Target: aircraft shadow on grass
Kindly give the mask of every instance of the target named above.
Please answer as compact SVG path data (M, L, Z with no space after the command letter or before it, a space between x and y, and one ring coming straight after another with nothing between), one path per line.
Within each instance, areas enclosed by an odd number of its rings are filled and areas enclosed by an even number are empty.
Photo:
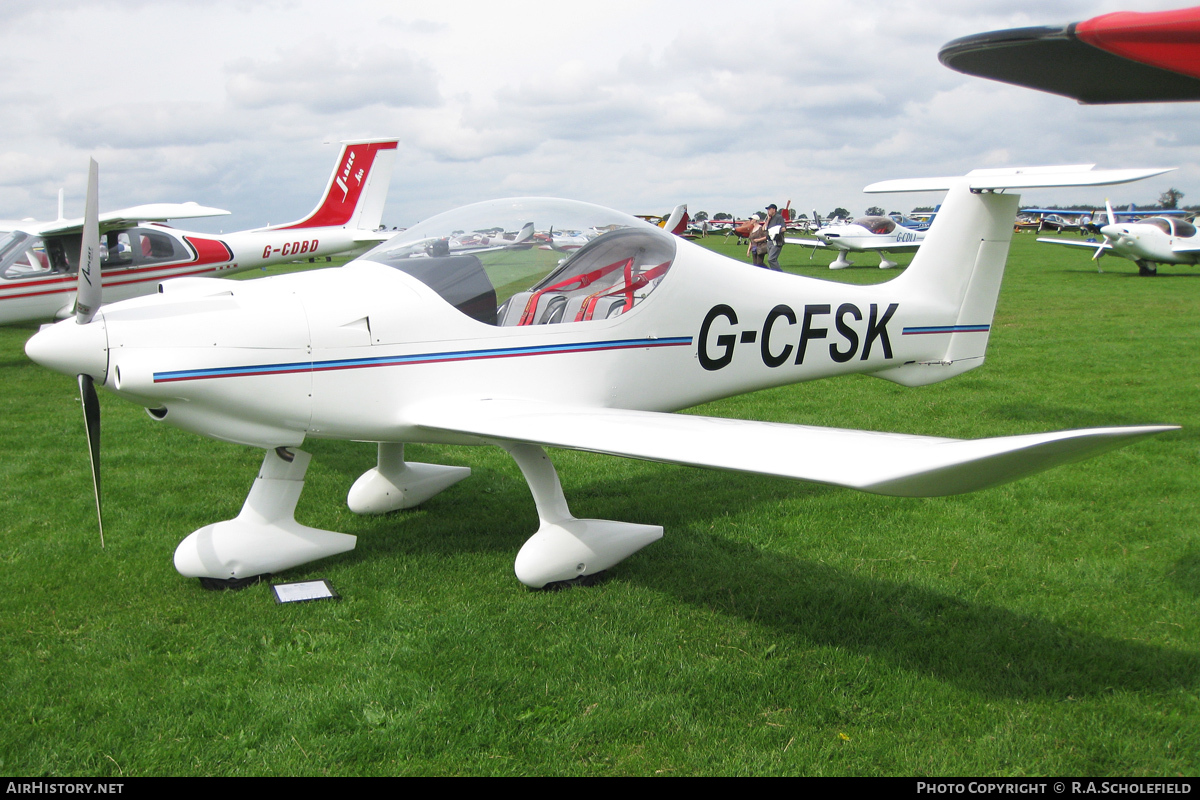
M989 416L997 419L1035 421L1041 423L1048 419L1056 420L1068 428L1083 428L1095 424L1099 420L1107 420L1111 423L1115 419L1124 424L1124 420L1133 419L1134 414L1125 414L1111 408L1083 408L1072 406L1062 406L1032 402L1015 402L991 406L985 411ZM1189 426L1169 433L1169 438L1174 441L1180 438L1191 439L1200 436L1200 432Z
M1178 278L1191 279L1200 278L1200 273L1193 272L1189 273L1173 272L1160 272L1153 276L1154 279ZM1105 274L1121 278L1145 278L1136 271L1126 271L1118 269L1104 269ZM1098 270L1092 269L1071 267L1058 269L1057 271L1064 274L1096 274Z
M853 574L821 563L733 540L720 534L721 520L805 497L818 501L834 492L845 492L848 502L864 502L843 490L692 468L646 464L651 480L638 468L620 478L592 481L569 488L581 512L661 519L668 533L659 547L609 574L608 579L636 584L773 629L795 646L838 646L944 681L984 696L1029 699L1065 699L1122 691L1153 693L1193 686L1200 675L1200 655L1112 638L1018 612L905 583ZM490 487L488 518L502 521L486 534L454 523L456 501L453 491L430 500L428 514L389 514L388 530L362 531L359 548L338 558L357 562L391 553L443 555L484 550L507 553L524 539L533 517L519 473L477 467L471 480ZM1192 594L1200 583L1200 554L1181 559L1170 580ZM321 460L351 480L362 469L351 450L330 447ZM696 497L698 502L661 504L662 497ZM696 532L702 522L717 520L715 533ZM779 518L778 526L795 526L796 518Z
M704 558L689 566L688 582L702 588L693 592L681 582L674 584L681 599L710 607L719 595L710 592L714 585L725 589L726 612L771 628L800 646L820 645L844 648L947 682L984 696L1033 700L1078 698L1120 691L1142 694L1177 690L1192 686L1200 675L1200 658L1196 654L1099 635L990 604L973 602L911 584L860 576L819 563L774 552L767 554L750 545L735 545L715 535L701 535L712 542L692 547L728 551L725 559ZM666 546L653 556L666 559L673 555ZM634 571L629 580L637 581L641 573ZM735 546L743 552L729 552Z

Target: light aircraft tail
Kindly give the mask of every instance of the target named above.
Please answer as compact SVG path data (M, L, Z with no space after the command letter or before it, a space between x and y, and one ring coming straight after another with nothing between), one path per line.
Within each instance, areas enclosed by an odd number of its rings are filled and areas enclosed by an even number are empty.
M664 229L668 232L676 235L680 235L685 232L689 221L689 218L686 204L681 204L674 208L672 212L663 225Z
M345 141L323 196L315 209L302 220L270 228L275 230L322 227L343 227L370 231L379 228L391 177L398 139L370 139Z
M923 385L952 377L982 364L1017 213L1019 195L1001 192L1014 189L1106 185L1133 181L1161 174L1167 169L1092 170L1093 164L1051 167L979 169L960 177L887 181L870 185L864 191L870 193L928 191L949 191L932 225L909 268L893 284L930 303L936 322L912 333L946 334L946 349L940 359L895 367L875 374L905 385Z

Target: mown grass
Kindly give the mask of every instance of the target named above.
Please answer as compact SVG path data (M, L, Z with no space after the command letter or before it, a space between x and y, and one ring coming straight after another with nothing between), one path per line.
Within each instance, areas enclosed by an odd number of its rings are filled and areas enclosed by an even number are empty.
M1164 267L1158 279L1138 278L1134 265L1106 258L1099 274L1085 257L1016 237L986 366L944 384L912 390L863 377L816 382L734 398L695 410L704 414L969 437L1095 425L1171 422L1185 429L997 489L949 499L903 500L783 481L559 451L552 453L576 515L664 524L666 538L617 566L600 586L550 593L526 591L512 576L512 559L537 520L519 470L503 452L484 448L409 447L413 459L471 466L474 476L414 511L367 519L347 512L344 493L375 458L370 445L317 441L298 520L360 536L355 552L295 570L286 579L330 578L343 600L277 607L265 586L213 594L173 571L175 544L195 527L237 514L262 454L150 423L143 411L102 393L107 548L99 548L74 382L31 365L21 350L35 326L0 329L0 550L3 671L0 680L0 773L28 775L497 774L1196 775L1200 767L1200 369L1200 271ZM869 266L829 274L828 257L789 246L783 260L790 272L874 282L894 275Z

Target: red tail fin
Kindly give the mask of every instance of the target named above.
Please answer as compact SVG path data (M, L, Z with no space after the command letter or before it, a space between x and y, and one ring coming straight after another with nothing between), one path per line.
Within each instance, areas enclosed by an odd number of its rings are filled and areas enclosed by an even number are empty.
M347 225L352 221L361 204L366 202L382 211L382 197L373 198L374 195L385 195L390 181L390 167L397 145L397 139L345 142L325 192L318 206L304 219L277 227L281 229L306 228ZM372 181L372 170L380 162L384 162L385 175ZM377 218L368 227L376 227L379 222ZM364 227L361 220L358 227Z

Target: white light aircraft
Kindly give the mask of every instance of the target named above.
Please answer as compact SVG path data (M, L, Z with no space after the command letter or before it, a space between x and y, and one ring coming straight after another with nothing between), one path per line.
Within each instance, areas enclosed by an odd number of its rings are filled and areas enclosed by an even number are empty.
M866 373L912 387L938 382L982 365L1019 199L1010 189L1115 183L1150 177L1161 170L1090 171L1078 168L980 169L964 177L884 182L866 191L949 191L941 211L910 268L891 281L871 286L840 284L749 267L621 213L581 203L540 198L490 201L434 216L344 267L242 281L179 279L162 282L160 293L101 307L92 238L86 236L77 316L38 331L27 343L26 353L42 366L77 377L83 399L99 509L99 409L94 383L146 408L155 421L266 451L262 467L238 517L195 530L175 550L175 567L211 587L231 586L354 548L356 537L299 525L293 518L310 456L297 448L309 437L377 442L377 462L349 489L348 504L355 513L374 514L415 506L468 476L470 469L406 462L405 442L499 446L514 457L531 489L541 526L516 556L515 575L530 587L585 578L610 567L663 536L658 525L574 518L544 446L804 480L895 496L937 496L974 491L1130 443L1171 426L1116 427L971 440L789 425L668 413L717 398L839 374ZM435 255L410 244L464 230L516 230L533 219L563 230L608 230L566 257L540 249Z
M160 281L183 276L220 275L294 260L361 251L395 234L378 231L397 144L395 139L345 141L321 201L307 217L292 223L220 235L185 231L162 225L159 221L230 213L189 203L144 205L98 216L102 238L100 269L107 303L156 292ZM74 312L82 220L62 220L60 199L60 220L48 223L20 223L0 241L0 325L67 317Z
M896 268L897 263L887 258L887 253L917 250L926 236L926 231L907 227L886 216L865 216L846 224L822 226L813 232L815 239L786 238L785 243L816 248L829 248L837 251L837 259L830 264L830 269L844 269L854 264L847 257L848 252L879 252L881 261L880 269Z
M1200 233L1195 225L1183 219L1165 216L1151 216L1144 218L1107 224L1099 229L1104 238L1102 242L1062 239L1047 237L1038 239L1039 242L1093 250L1092 261L1098 261L1103 255L1110 254L1134 261L1142 276L1157 275L1157 264L1171 264L1194 265L1200 262ZM1107 203L1108 220L1119 219L1123 212L1114 212Z

